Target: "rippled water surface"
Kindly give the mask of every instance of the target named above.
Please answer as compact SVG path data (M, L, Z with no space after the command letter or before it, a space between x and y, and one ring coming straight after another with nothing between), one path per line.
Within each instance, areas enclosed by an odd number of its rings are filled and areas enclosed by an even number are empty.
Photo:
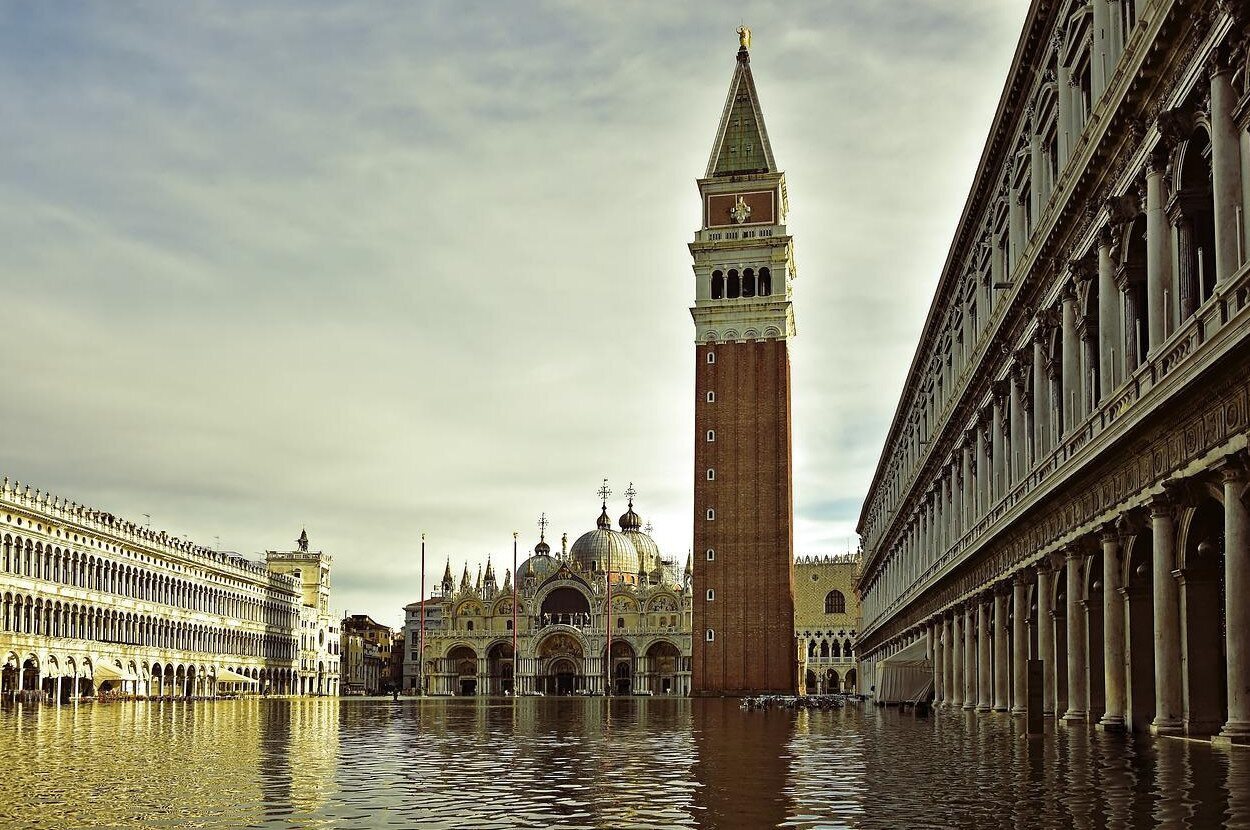
M526 698L514 700L261 700L188 703L118 703L56 708L21 706L0 710L0 827L403 828L737 828L1156 827L1250 827L1250 750L1218 751L1205 744L1179 740L1127 739L1053 726L1043 739L1026 739L1011 718L941 713L927 720L871 707L829 712L741 712L733 701Z

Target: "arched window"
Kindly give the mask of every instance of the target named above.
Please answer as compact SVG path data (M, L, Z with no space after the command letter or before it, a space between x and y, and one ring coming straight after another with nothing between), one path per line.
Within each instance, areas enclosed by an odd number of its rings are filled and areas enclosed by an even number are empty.
M714 364L716 361L716 357L714 352L709 351L707 354L707 358L706 362L709 364Z
M770 269L766 268L760 268L758 276L758 285L757 292L758 296L771 296L771 278Z
M616 627L619 629L625 629L625 619L622 617L618 617L616 623Z
M474 623L471 619L466 622L466 631L474 631Z
M715 634L714 630L709 628L706 632L706 642L713 642L715 639Z
M753 269L749 268L744 270L742 278L742 297L754 297L756 294L756 288L755 273Z
M714 403L716 400L715 391L708 391L706 394L706 402L710 403Z
M715 480L715 470L710 468L706 472L706 478L710 481Z
M511 619L507 619L509 620L506 620L506 630L510 631L513 630L513 622Z
M715 442L715 430L708 430L706 434L706 442Z
M716 557L714 549L707 549L705 555L707 561L714 561Z
M830 655L829 645L828 641L822 641L820 647L820 654L821 658L828 658Z
M709 522L715 520L715 512L714 508L708 508L706 512L706 517Z
M711 284L711 299L722 299L724 296L724 289L725 289L723 272L719 270L712 271Z
M817 652L817 645L814 640L809 642L808 655L810 659L815 659Z
M741 281L739 273L736 269L732 269L728 272L727 295L728 298L737 298L741 296Z
M831 656L835 659L840 659L841 655L841 648L840 644L837 640L833 640L831 647Z
M840 614L846 612L845 596L839 590L833 590L828 593L825 599L825 614Z
M706 600L710 602L715 600L715 589L708 588L706 594Z

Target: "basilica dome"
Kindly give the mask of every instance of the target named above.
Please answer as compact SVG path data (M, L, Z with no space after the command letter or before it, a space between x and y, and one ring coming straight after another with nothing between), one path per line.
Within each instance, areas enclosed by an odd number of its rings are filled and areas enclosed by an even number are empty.
M544 552L536 552L536 554L523 561L517 568L517 575L518 585L524 585L527 578L533 577L537 582L541 582L559 570L560 564L557 559Z
M640 515L635 512L632 500L632 484L629 492L631 496L627 512L620 517L619 522L622 534L627 537L638 553L638 560L634 566L635 570L642 572L650 572L660 561L660 552L658 546L647 532L642 531L643 522Z
M632 577L636 575L639 567L639 554L627 535L611 530L611 521L605 509L597 521L597 528L584 534L575 541L570 550L570 558L583 572L596 573L608 570Z

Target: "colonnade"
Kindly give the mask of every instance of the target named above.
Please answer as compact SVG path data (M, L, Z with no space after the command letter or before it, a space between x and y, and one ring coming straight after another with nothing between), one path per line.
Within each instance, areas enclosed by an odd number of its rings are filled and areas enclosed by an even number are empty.
M1216 742L1250 743L1250 560L1250 525L1245 496L1250 476L1244 451L1221 457L1196 476L1173 480L1146 502L1050 554L1028 562L925 621L910 637L927 636L932 644L935 703L945 708L1025 714L1027 701L1027 660L1043 661L1042 714L1073 724L1092 723L1105 730L1148 730L1157 734L1215 735Z

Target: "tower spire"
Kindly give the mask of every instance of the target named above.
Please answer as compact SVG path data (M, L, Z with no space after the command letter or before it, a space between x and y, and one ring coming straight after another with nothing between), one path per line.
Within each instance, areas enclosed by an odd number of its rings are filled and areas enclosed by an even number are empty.
M735 67L706 172L705 178L740 175L754 173L772 173L779 172L773 156L750 66L751 29L742 25L738 30L739 44Z

